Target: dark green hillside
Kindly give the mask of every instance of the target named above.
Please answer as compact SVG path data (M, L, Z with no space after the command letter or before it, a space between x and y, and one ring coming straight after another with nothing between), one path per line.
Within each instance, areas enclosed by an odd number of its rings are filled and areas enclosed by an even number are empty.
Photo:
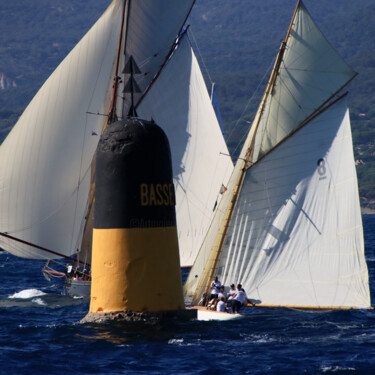
M191 17L193 32L204 62L210 73L210 79L215 82L218 99L229 138L228 143L232 151L246 130L248 120L254 115L262 90L258 86L261 81L265 84L281 41L284 37L292 16L296 1L286 0L279 2L274 0L250 1L233 0L229 2L224 0L213 1L198 1ZM375 15L375 3L371 0L361 0L354 2L348 0L324 1L305 0L304 3L320 28L331 43L338 51L359 74L348 87L355 149L355 156L358 161L357 169L361 196L366 197L368 202L375 199L375 40L373 22ZM375 208L375 200L372 206Z
M5 90L0 90L0 109L4 108L8 110L23 107L31 100L37 90L77 42L96 20L101 12L106 8L108 1L101 1L87 0L83 2L75 0L66 0L62 2L57 0L41 0L34 2L22 0L12 1L0 0L0 77L2 73L9 81L15 83L17 87L10 87Z
M284 37L294 10L296 0L197 0L190 19L192 44L196 39L199 50L195 49L208 84L214 81L230 149L234 152L256 110L263 87L260 83L265 84L281 41ZM109 0L41 0L34 2L23 0L12 1L0 0L0 141L2 140L32 97L58 64L95 21L110 2ZM321 29L333 45L359 74L349 87L350 93L349 100L361 195L375 202L375 57L374 29L375 5L374 0L304 0L305 4ZM205 65L210 73L205 72Z

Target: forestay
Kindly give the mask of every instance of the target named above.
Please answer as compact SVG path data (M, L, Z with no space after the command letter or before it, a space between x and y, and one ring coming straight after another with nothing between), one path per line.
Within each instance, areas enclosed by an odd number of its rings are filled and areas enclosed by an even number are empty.
M228 151L209 97L205 83L193 51L185 35L155 83L137 108L138 115L143 118L149 119L153 118L159 126L163 128L167 135L170 143L172 157L174 180L176 191L176 207L180 254L180 261L183 266L192 265L210 224L214 211L215 201L221 199L220 189L222 184L226 185L232 171L233 167Z

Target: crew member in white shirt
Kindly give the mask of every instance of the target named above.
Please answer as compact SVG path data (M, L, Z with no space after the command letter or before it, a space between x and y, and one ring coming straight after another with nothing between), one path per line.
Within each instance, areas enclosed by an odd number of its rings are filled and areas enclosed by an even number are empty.
M243 291L241 283L237 285L237 290L236 294L232 300L231 301L231 305L233 312L234 313L238 313L242 305L247 299L246 293Z
M210 300L214 298L218 298L219 290L219 289L221 286L221 282L219 281L217 276L216 276L214 281L211 284L211 289Z
M233 284L231 284L230 289L227 294L228 301L231 300L232 300L236 293L235 285Z
M216 306L216 311L223 312L225 312L226 305L223 297L221 298L220 298Z

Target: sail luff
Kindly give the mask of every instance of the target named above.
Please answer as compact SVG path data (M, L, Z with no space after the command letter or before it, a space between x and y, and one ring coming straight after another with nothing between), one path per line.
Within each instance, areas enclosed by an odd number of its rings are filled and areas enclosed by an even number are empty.
M301 0L297 0L297 2L292 18L284 41L285 41L286 44L291 32L296 15L299 7L302 2Z

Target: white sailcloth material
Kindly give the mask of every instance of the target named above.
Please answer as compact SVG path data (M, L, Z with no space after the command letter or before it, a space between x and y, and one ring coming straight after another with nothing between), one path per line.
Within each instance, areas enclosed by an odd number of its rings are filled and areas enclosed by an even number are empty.
M215 114L198 64L187 38L185 36L159 77L137 109L138 115L143 118L149 119L153 118L157 124L163 128L167 135L170 143L172 157L174 180L176 191L176 208L180 253L180 261L182 266L192 265L213 217L215 202L220 200L227 193L219 194L222 184L226 185L232 171L233 165L230 158L220 153L229 154Z
M166 59L193 5L194 0L132 0L127 2L127 12L124 31L126 34L123 40L122 51L126 51L125 58L127 62L131 55L142 73L135 75L136 82L140 89L140 93L135 93L135 102L136 102L155 76ZM130 94L125 94L126 99L123 103L123 93L117 96L118 101L117 108L121 108L124 104L124 115L128 114L127 112L130 106ZM119 75L125 65L123 52L120 61L120 68ZM129 74L120 86L120 93L130 77Z
M99 20L64 60L42 87L27 108L0 148L0 231L20 239L66 255L73 254L80 245L90 182L90 166L99 137L91 134L96 133L100 135L106 117L87 113L108 113L107 92L112 87L113 64L116 55L121 23L122 5L121 0L115 0ZM0 237L0 246L15 255L30 258L51 258L55 256L30 246Z
M370 307L367 266L365 260L361 218L349 118L345 105L338 103L285 142L254 166L246 175L227 238L228 244L225 249L218 268L218 273L225 284L241 282L249 297L260 301L264 304L279 305L344 307Z
M319 109L356 75L332 48L317 28L304 6L299 2L274 85L270 81L264 102L260 106L241 153L241 158L251 157L254 166L239 159L228 184L228 196L222 200L184 287L186 297L194 295L193 304L199 301L213 277L217 275L225 285L241 282L249 297L260 303L268 305L311 307L370 307L367 265L365 261L361 217L348 111L342 100L317 115ZM237 199L233 213L230 203Z
M355 76L355 73L332 47L318 28L304 6L300 2L290 33L276 83L267 100L264 112L256 136L253 157L253 161L268 151L289 134L302 122L351 79Z

